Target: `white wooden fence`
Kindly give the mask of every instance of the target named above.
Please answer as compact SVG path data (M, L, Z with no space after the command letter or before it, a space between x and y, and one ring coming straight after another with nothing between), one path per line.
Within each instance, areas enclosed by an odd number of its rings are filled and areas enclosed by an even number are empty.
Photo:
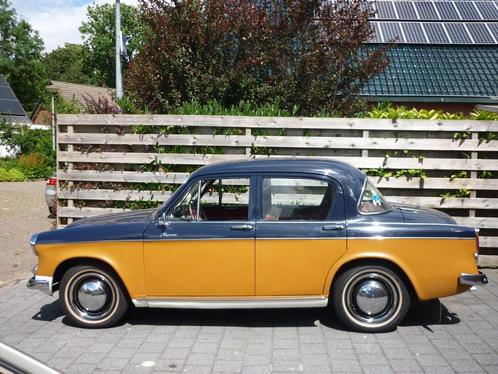
M370 177L384 192L392 202L415 204L446 210L460 223L481 228L481 246L489 248L491 254L498 245L498 122L486 121L455 121L351 119L323 118L289 118L157 115L58 115L58 217L60 226L77 218L124 210L132 202L163 201L171 195L171 191L150 191L151 183L155 183L154 188L166 184L172 189L186 180L190 171L199 166L214 162L273 156L331 158L342 160L376 175Z

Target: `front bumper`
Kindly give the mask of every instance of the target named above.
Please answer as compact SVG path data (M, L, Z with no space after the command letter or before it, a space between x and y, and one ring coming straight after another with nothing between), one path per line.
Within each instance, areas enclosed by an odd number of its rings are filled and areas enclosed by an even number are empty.
M477 285L484 285L488 283L488 279L487 279L486 275L481 272L478 273L480 274L470 274L462 273L460 276L460 283L464 285L476 286Z
M53 294L52 289L52 279L53 278L49 277L33 276L35 277L30 278L27 283L27 288L31 289L35 289L40 291L50 296Z

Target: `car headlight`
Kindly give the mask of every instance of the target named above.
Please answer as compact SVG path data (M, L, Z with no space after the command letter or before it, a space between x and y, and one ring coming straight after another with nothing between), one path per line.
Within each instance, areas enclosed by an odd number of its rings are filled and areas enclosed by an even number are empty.
M38 234L33 234L31 238L30 243L31 248L34 255L37 255L35 246L36 244L36 242Z

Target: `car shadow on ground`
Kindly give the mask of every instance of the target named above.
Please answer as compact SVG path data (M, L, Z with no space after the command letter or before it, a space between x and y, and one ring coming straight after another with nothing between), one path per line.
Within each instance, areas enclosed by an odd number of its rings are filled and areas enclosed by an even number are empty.
M318 323L330 328L343 331L349 331L339 321L331 307L325 308L291 309L261 309L245 310L241 309L223 310L168 309L140 308L132 308L123 322L133 325L217 326L256 327L307 327L318 326ZM409 311L401 326L422 326L432 332L431 325L458 324L460 320L455 313L450 312L438 299L430 302L416 303ZM47 321L53 321L63 315L59 302L57 300L41 307L39 312L32 317L34 320ZM68 321L65 316L61 321L68 325Z

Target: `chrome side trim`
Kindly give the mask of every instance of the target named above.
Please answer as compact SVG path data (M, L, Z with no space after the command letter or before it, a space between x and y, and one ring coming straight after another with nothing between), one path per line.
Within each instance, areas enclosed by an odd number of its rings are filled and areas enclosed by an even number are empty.
M371 235L373 236L363 237L349 237L346 239L351 240L375 240L398 239L429 239L434 240L441 239L447 240L451 239L460 240L475 240L475 238L473 237L452 237L422 236L419 237L415 236L391 236L393 237L377 235Z
M478 273L480 274L469 274L463 273L461 274L459 279L461 284L466 285L474 286L479 285L484 285L488 283L488 279L487 279L486 275L481 272Z
M53 293L52 288L53 283L53 279L52 277L36 275L35 276L29 279L26 286L31 289L35 289L40 291L50 296L52 296Z
M275 297L259 298L255 297L241 298L236 297L232 298L144 298L132 299L133 304L137 307L172 308L203 309L253 309L276 308L303 308L326 307L329 299L325 296L304 296L302 297Z

